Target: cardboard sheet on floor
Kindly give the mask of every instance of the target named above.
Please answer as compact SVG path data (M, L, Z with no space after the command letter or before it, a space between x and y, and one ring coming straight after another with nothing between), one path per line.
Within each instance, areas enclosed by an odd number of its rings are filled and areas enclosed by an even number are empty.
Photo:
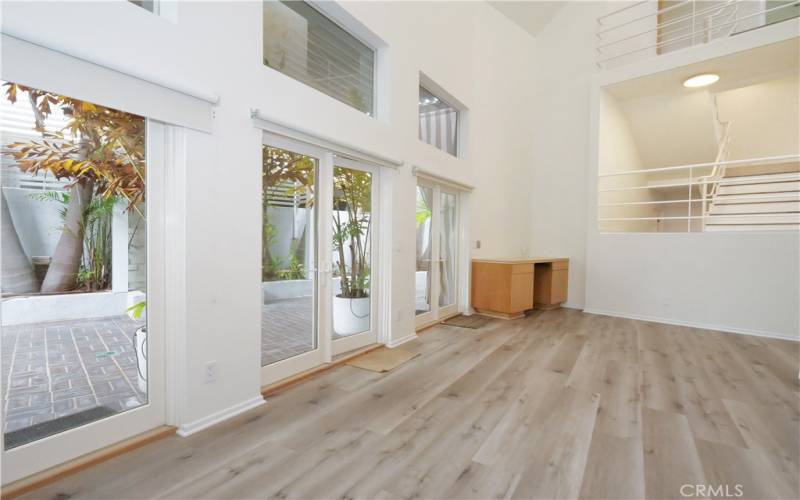
M488 324L491 320L491 318L481 316L477 314L470 315L472 316L459 315L443 321L443 324L450 326L454 326L472 329L478 329Z
M377 372L387 372L397 367L418 356L420 353L413 353L409 351L397 348L392 349L388 348L382 348L370 352L362 356L358 356L345 364L355 367Z

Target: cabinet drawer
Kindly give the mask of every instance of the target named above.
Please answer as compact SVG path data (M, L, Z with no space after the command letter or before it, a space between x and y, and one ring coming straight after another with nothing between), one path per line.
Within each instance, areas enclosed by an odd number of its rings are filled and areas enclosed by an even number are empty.
M512 264L511 267L511 274L529 274L533 273L534 269L534 264Z

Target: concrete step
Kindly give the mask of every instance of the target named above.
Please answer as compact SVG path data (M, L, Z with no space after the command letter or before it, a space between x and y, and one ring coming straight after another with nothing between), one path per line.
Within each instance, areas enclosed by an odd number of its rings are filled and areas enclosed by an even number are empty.
M738 194L770 193L785 192L793 192L800 191L800 181L788 181L784 182L776 182L752 184L744 184L722 185L718 187L717 193L721 195Z
M709 215L726 214L772 213L800 213L800 200L796 201L778 202L744 203L712 204L709 210Z
M735 231L790 231L788 230L800 231L800 224L759 224L755 225L741 224L732 224L728 225L707 225L705 230L708 232Z
M790 213L788 214L762 214L730 215L711 215L706 218L706 226L715 225L740 225L744 224L751 225L791 224L800 224L800 213Z
M776 193L764 193L744 194L738 195L734 194L730 195L717 195L714 199L712 204L716 205L752 203L775 202L783 202L800 201L800 191L796 192Z
M720 185L726 185L750 183L763 183L789 181L796 180L800 180L800 172L783 172L779 173L771 173L754 175L738 176L727 176L720 180Z

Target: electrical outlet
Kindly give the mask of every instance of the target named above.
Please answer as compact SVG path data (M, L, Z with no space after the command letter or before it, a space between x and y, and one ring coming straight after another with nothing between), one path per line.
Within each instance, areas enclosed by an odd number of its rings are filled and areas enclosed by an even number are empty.
M481 247L481 240L476 240L475 244L475 248L478 249L482 248Z
M218 365L216 361L208 361L205 366L205 383L212 383L216 381L218 377Z

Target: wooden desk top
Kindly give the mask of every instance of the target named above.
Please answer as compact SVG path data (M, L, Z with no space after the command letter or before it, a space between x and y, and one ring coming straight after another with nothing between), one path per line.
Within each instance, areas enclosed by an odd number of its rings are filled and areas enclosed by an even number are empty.
M569 258L546 258L535 257L531 258L511 258L489 259L473 259L472 262L488 263L495 264L530 264L554 262L569 262Z

